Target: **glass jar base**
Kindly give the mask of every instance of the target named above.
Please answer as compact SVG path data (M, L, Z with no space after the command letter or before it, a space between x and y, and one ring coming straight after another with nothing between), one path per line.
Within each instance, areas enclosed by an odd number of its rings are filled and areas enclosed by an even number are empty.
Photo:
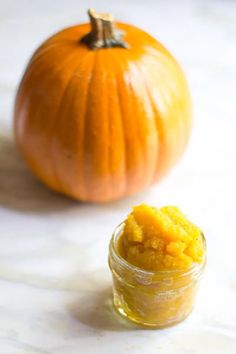
M131 323L138 325L140 327L148 329L163 329L177 325L184 321L191 313L192 311L180 319L166 323L155 323L145 322L145 320L140 319L133 316L125 311L123 307L118 304L113 300L113 306L115 310L121 317L126 319L127 320Z

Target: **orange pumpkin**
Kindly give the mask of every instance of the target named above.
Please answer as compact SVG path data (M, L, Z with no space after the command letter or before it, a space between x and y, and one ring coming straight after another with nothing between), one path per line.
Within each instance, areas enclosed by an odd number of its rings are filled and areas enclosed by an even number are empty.
M189 136L191 123L191 109L189 92L183 72L171 54L155 39L140 29L129 24L117 23L117 31L111 16L106 14L98 14L89 9L90 22L66 29L54 35L41 45L31 58L18 90L15 106L15 135L18 146L33 173L51 189L79 200L99 202L113 200L137 192L154 183L167 173L183 152Z

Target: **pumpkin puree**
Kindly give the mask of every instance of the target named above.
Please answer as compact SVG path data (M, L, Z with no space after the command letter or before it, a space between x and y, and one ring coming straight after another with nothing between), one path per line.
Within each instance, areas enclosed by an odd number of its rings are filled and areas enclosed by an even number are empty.
M125 222L124 229L119 241L118 249L123 258L132 264L140 268L153 271L179 269L186 269L196 262L201 263L203 259L204 249L202 234L201 230L191 222L187 220L185 216L177 207L171 206L167 206L160 209L146 205L141 205L133 208L133 210L128 216Z
M189 315L193 308L198 286L206 261L206 246L204 236L199 228L187 220L178 208L173 206L167 206L160 209L145 205L141 205L133 208L124 223L119 225L115 231L110 246L109 263L113 276L113 283L114 303L115 307L120 314L127 317L132 321L148 327L161 328L173 325L182 321Z

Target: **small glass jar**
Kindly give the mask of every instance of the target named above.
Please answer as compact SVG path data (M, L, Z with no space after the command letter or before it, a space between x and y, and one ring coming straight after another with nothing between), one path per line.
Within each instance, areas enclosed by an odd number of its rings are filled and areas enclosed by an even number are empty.
M194 263L188 270L146 271L129 263L119 254L117 246L119 238L123 232L124 223L121 223L115 230L110 242L109 251L109 266L111 270L113 278L113 300L115 308L120 314L126 317L130 320L143 326L158 328L164 328L178 323L184 320L192 311L199 282L206 263L206 247L204 235L202 235L205 249L203 263Z

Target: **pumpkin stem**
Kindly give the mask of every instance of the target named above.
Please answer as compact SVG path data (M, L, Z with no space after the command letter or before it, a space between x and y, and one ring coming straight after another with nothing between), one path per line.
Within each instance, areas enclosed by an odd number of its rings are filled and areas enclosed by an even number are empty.
M96 13L94 9L88 9L88 13L90 20L91 28L91 32L82 38L81 41L86 44L89 48L93 49L106 48L117 47L128 48L127 44L122 40L124 32L120 31L115 28L113 16L110 14L100 14Z

